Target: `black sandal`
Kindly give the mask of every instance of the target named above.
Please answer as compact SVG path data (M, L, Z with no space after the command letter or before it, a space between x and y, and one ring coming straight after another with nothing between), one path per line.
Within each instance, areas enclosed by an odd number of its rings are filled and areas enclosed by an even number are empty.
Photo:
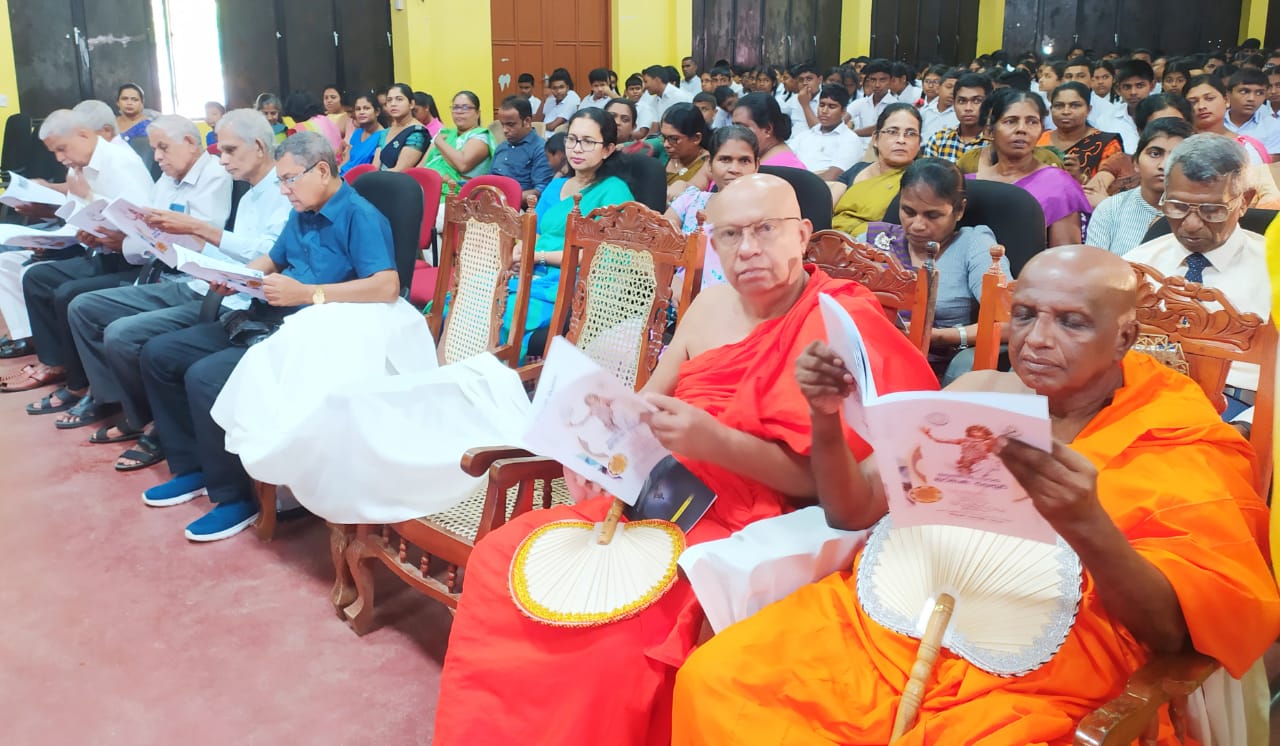
M115 469L120 472L128 472L147 468L165 460L162 445L150 434L143 434L138 440L134 447L121 454L115 465ZM126 465L120 463L124 459L128 459L137 463Z
M120 405L96 401L90 393L79 400L74 406L67 410L67 414L76 419L55 422L55 428L60 429L73 429L93 424L101 421L118 413Z
M89 442L93 444L107 444L125 442L136 440L142 436L143 430L129 430L123 421L114 425L109 425L101 427L89 438ZM110 436L108 433L113 426L120 430L121 434L116 436Z
M63 412L73 408L84 396L71 393L66 387L59 387L52 393L42 398L40 402L26 405L26 412L30 415L39 415ZM61 401L56 406L51 402L56 397Z

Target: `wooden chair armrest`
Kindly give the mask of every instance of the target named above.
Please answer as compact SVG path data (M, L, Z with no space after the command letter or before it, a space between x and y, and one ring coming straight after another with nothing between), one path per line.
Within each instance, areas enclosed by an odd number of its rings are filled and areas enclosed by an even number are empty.
M522 382L537 381L540 375L543 364L543 360L538 360L519 367L517 371Z
M535 496L535 481L540 480L551 480L562 476L564 467L556 460L530 455L521 455L511 458L504 458L494 461L489 468L484 508L475 538L476 543L488 533L502 525L510 519L532 510ZM507 516L508 489L519 486L514 506Z
M496 461L503 459L531 456L530 452L522 448L507 446L484 446L470 449L465 452L461 460L461 467L466 474L475 477L484 476Z
M1167 703L1186 697L1195 691L1220 665L1213 659L1195 652L1156 656L1131 676L1122 694L1096 710L1081 721L1076 732L1074 743L1079 746L1128 746L1142 738L1159 715L1160 708Z

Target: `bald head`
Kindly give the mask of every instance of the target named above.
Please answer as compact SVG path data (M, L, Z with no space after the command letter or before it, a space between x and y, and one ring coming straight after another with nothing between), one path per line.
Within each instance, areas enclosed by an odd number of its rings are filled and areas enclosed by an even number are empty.
M785 217L800 217L801 213L795 192L788 182L776 176L757 173L738 178L716 194L707 206L707 221L713 225L730 223L743 224L766 218Z
M1123 382L1119 363L1136 340L1137 277L1130 263L1103 249L1088 246L1066 246L1045 250L1029 261L1018 278L1012 301L1009 348L1012 367L1024 383L1050 399L1050 406L1075 399L1099 400L1108 396Z
M785 180L770 175L754 174L736 179L710 200L707 209L707 223L711 230L711 247L720 259L727 282L750 304L772 305L779 297L790 297L808 279L803 269L803 255L813 228L802 216L794 190Z
M1131 264L1118 255L1097 247L1082 245L1056 247L1042 252L1031 259L1025 266L1020 276L1018 288L1027 287L1026 279L1030 278L1032 288L1038 285L1067 286L1078 288L1082 296L1118 321L1130 319L1135 313L1137 301L1137 278Z

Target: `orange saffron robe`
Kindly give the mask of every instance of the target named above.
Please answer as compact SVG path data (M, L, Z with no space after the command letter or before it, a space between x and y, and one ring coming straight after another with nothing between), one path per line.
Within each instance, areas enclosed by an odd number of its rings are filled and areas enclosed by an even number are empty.
M1071 445L1098 467L1098 499L1137 552L1162 572L1175 588L1195 649L1220 661L1232 675L1241 676L1280 634L1280 600L1259 542L1265 541L1268 514L1252 486L1252 452L1246 441L1222 421L1194 382L1142 354L1130 352L1123 361L1125 384ZM853 571L837 573L804 588L720 633L694 653L680 671L674 695L674 745L886 745L919 642L877 625L863 611L856 596L856 559ZM943 649L926 689L918 722L895 746L1070 744L1078 721L1121 692L1130 674L1146 661L1149 652L1106 612L1086 571L1080 612L1065 644L1050 662L1023 677L1003 678L985 672Z
M1271 323L1280 325L1280 218L1276 218L1271 224L1265 234L1266 244L1266 254L1269 271L1272 301ZM1280 514L1273 514L1270 533L1271 541L1273 545L1280 541ZM1273 464L1280 464L1280 438L1273 438ZM1273 494L1280 485L1280 471L1273 470ZM1280 377L1280 366L1277 367L1277 376ZM1280 571L1276 576L1280 579ZM1280 356L1280 349L1276 352Z
M509 594L509 569L516 547L534 529L551 521L571 519L602 521L612 500L607 497L522 515L480 540L468 561L464 589L450 635L433 738L435 746L509 744L561 746L666 744L670 738L670 705L676 670L691 652L704 618L689 584L682 578L658 601L634 617L594 628L556 628L523 617ZM831 294L849 311L865 338L881 390L937 389L937 382L922 355L888 322L875 296L857 283L835 280L814 269L802 297L785 316L760 324L745 340L708 351L682 364L674 396L700 407L730 427L784 445L797 454L808 454L811 438L808 406L794 378L794 364L804 347L826 335L817 304L818 292ZM787 498L774 490L715 464L685 460L686 465L718 494L716 501L687 537L689 544L725 537L751 522L787 511ZM870 449L848 430L845 435L854 451L866 455Z

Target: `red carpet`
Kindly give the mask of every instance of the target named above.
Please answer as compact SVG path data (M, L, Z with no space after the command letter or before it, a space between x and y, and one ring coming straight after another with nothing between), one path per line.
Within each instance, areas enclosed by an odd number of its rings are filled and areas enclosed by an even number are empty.
M214 544L191 544L183 536L184 526L208 509L207 498L160 510L142 505L140 491L167 477L162 466L125 476L110 467L124 446L88 444L92 428L55 431L52 415L28 416L23 407L51 390L0 395L0 516L4 569L0 586L0 607L5 611L0 647L0 716L7 744L421 744L430 743L441 663L450 622L449 612L379 573L379 628L359 639L338 619L327 599L332 580L325 525L312 517L283 524L272 543L262 543L250 532ZM0 363L2 376L34 358Z

